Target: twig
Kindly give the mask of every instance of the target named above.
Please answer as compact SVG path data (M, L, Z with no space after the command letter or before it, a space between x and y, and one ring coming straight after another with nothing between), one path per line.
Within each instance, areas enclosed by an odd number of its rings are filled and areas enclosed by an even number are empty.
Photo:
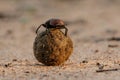
M106 39L109 41L120 41L120 37L112 37L110 38Z
M95 71L97 72L103 72L112 71L116 71L120 70L116 68L114 69L101 69Z

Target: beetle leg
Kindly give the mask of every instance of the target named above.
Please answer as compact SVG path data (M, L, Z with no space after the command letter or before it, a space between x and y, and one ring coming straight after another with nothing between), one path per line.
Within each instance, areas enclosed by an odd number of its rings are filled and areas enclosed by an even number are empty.
M41 26L43 26L43 24L42 24L39 26L38 27L36 30L36 35L38 31Z
M65 29L65 36L67 36L68 29L64 26L59 26L61 27L55 27L58 29Z
M64 26L63 28L65 29L65 36L67 36L68 29Z
M62 29L65 29L65 36L67 36L68 29L64 26L62 26Z
M48 36L49 31L50 30L46 28L46 32Z

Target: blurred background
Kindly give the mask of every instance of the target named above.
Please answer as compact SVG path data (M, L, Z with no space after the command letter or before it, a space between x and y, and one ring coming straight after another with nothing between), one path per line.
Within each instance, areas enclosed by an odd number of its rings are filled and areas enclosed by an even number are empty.
M22 60L26 59L31 60L35 60L34 57L32 48L35 37L36 36L35 31L38 26L43 23L47 20L51 18L58 18L63 20L68 24L67 28L69 29L69 34L72 39L74 43L74 53L80 57L79 50L82 46L82 44L88 43L92 43L106 40L107 38L114 37L119 37L120 35L120 0L0 0L0 61L1 63L7 61L14 59L22 59ZM76 56L73 56L74 60L75 59L74 57Z

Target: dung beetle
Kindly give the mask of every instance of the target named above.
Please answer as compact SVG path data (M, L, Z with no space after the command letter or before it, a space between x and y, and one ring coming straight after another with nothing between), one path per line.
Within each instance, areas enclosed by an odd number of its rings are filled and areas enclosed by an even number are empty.
M67 36L68 29L65 27L65 24L62 20L58 19L50 19L47 21L43 24L42 24L39 26L38 27L36 30L36 34L41 26L42 26L46 28L46 30L53 28L58 29L65 29L65 36Z

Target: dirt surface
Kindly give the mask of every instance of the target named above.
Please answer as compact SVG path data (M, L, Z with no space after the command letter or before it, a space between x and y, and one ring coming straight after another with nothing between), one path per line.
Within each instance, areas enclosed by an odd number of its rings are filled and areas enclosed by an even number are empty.
M51 1L45 0L0 0L0 80L97 80L119 80L120 78L120 23L120 0L49 0ZM42 23L51 18L59 18L63 20L68 24L67 28L69 29L69 34L74 44L74 51L70 58L64 65L60 66L46 66L38 62L35 58L33 52L33 43L36 35L35 32L36 28ZM97 71L95 70L103 70L106 69L116 69L112 71L95 72ZM44 30L44 27L39 30Z

